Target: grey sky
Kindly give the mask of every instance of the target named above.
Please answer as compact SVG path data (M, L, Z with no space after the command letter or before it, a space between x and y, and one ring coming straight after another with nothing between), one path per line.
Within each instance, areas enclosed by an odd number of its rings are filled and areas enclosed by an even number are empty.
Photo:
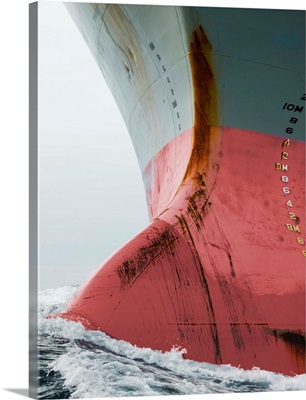
M53 287L67 284L80 283L110 254L141 230L149 223L144 190L138 164L130 138L112 97L100 71L84 41L63 4L55 2L40 2L39 27L39 226L40 288Z

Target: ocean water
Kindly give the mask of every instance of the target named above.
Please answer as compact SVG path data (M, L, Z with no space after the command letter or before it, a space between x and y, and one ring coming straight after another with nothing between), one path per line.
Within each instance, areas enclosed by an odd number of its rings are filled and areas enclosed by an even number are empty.
M153 396L216 393L286 391L306 390L306 375L289 377L258 369L247 371L227 365L218 366L207 363L201 363L182 359L183 350L173 349L168 353L138 348L126 342L113 339L101 332L93 331L86 331L80 323L69 322L60 318L46 319L45 316L62 311L65 305L77 289L77 286L66 286L53 289L39 291L39 399L45 399L98 397Z

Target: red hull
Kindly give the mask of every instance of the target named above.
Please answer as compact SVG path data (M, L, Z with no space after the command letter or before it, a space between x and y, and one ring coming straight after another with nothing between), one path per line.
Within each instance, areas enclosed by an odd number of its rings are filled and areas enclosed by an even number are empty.
M182 162L182 169L175 168L179 185L168 185L174 180L171 155L177 155L182 140L185 148L191 148L193 129L177 137L160 151L144 172L154 177L154 185L147 190L153 222L103 264L98 269L70 303L65 318L82 322L88 329L99 329L113 337L128 341L138 346L167 351L174 346L186 348L185 358L219 364L229 364L249 369L254 366L286 374L305 373L305 219L304 199L305 167L304 162L305 144L294 140L283 143L283 139L261 133L230 128L210 128L210 138L204 159L192 168L192 156L186 173L186 161ZM164 175L157 171L168 171Z

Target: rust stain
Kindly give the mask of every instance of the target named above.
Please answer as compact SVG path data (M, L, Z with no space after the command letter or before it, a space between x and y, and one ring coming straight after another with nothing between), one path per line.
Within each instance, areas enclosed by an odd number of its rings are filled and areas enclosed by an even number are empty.
M199 280L203 288L205 295L205 301L208 315L210 322L209 324L211 336L214 344L214 348L215 362L218 364L222 363L221 351L219 338L214 309L212 299L210 292L208 283L205 274L205 270L195 244L194 240L187 222L183 215L175 215L178 221L184 234L189 238L190 242L190 248L192 252L194 260L194 264L197 270L199 276Z
M200 231L201 227L200 223L203 223L202 215L204 211L209 208L210 203L208 202L209 196L208 190L207 190L205 182L203 178L203 175L198 172L194 178L197 184L197 189L191 195L187 197L187 213L191 218L195 224L196 228Z
M115 44L115 48L120 58L121 58L128 75L129 79L134 75L134 67L137 67L137 60L132 51L130 47L136 48L137 44L137 37L131 24L119 6L114 4L110 4L107 8L107 13L104 18L104 23L108 34L111 39Z
M122 288L124 288L128 285L141 274L150 263L158 256L164 251L168 251L172 253L172 248L176 239L178 238L174 228L170 227L167 227L156 236L150 242L147 246L140 246L135 254L131 257L126 259L117 269L117 274L121 281Z
M201 232L203 225L203 218L207 215L210 210L211 206L211 202L209 200L209 193L202 175L198 171L194 178L195 183L196 181L196 186L193 192L186 199L187 203L186 210L186 217L190 217L199 232ZM179 218L176 214L176 216L179 221Z
M122 61L124 69L126 72L125 76L119 76L119 80L127 78L129 80L133 80L133 86L138 94L138 96L141 96L150 84L150 79L146 68L145 67L146 63L142 49L142 41L130 20L119 5L115 4L108 4L102 18L108 35L115 46L111 46L116 52L120 60Z
M239 325L230 323L233 340L236 347L240 350L245 350L244 342L242 333L241 332L240 327Z
M210 245L220 250L222 250L226 252L229 262L231 274L231 275L234 279L236 276L236 272L235 272L232 260L232 257L228 249L229 248L224 248L214 243L210 242L208 242ZM226 243L225 244L226 246Z
M200 27L192 33L189 58L191 67L194 98L194 123L193 142L191 156L186 171L183 182L189 177L196 178L198 172L203 171L208 172L210 156L213 138L217 133L211 129L211 126L216 125L217 117L217 109L216 86L212 69L212 60L211 53L212 47L202 27Z
M287 330L282 330L266 328L266 332L271 335L273 335L276 341L281 340L285 343L287 349L290 353L296 360L297 364L301 371L305 371L305 353L306 337L303 332L299 330L295 331Z

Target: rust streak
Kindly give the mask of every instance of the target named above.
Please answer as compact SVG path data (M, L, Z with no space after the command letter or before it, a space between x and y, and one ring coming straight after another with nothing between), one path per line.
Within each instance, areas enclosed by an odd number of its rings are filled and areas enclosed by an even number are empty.
M142 273L151 262L164 251L170 251L172 246L178 237L174 229L166 228L146 246L141 246L133 256L123 261L121 265L117 269L117 274L121 281L122 288L124 288L132 282L138 275Z
M209 166L209 160L211 143L213 134L210 127L216 124L217 117L216 96L216 87L212 70L211 51L212 47L201 25L199 28L192 33L190 49L190 62L192 74L194 99L194 126L192 152L190 158L183 181L190 177L194 179L199 171L207 173Z
M283 330L266 328L265 331L269 334L274 336L275 340L281 340L286 344L287 349L296 360L297 364L301 366L302 370L305 370L305 352L306 338L305 334L301 331Z
M193 238L187 222L182 215L180 217L176 216L181 226L183 232L189 237L190 241L190 245L195 263L193 264L196 266L199 276L201 285L202 285L205 295L205 300L207 311L210 321L209 325L212 339L214 344L215 361L218 365L218 363L222 363L221 351L218 332L214 310L211 296L208 283L205 274L204 267L202 263Z

